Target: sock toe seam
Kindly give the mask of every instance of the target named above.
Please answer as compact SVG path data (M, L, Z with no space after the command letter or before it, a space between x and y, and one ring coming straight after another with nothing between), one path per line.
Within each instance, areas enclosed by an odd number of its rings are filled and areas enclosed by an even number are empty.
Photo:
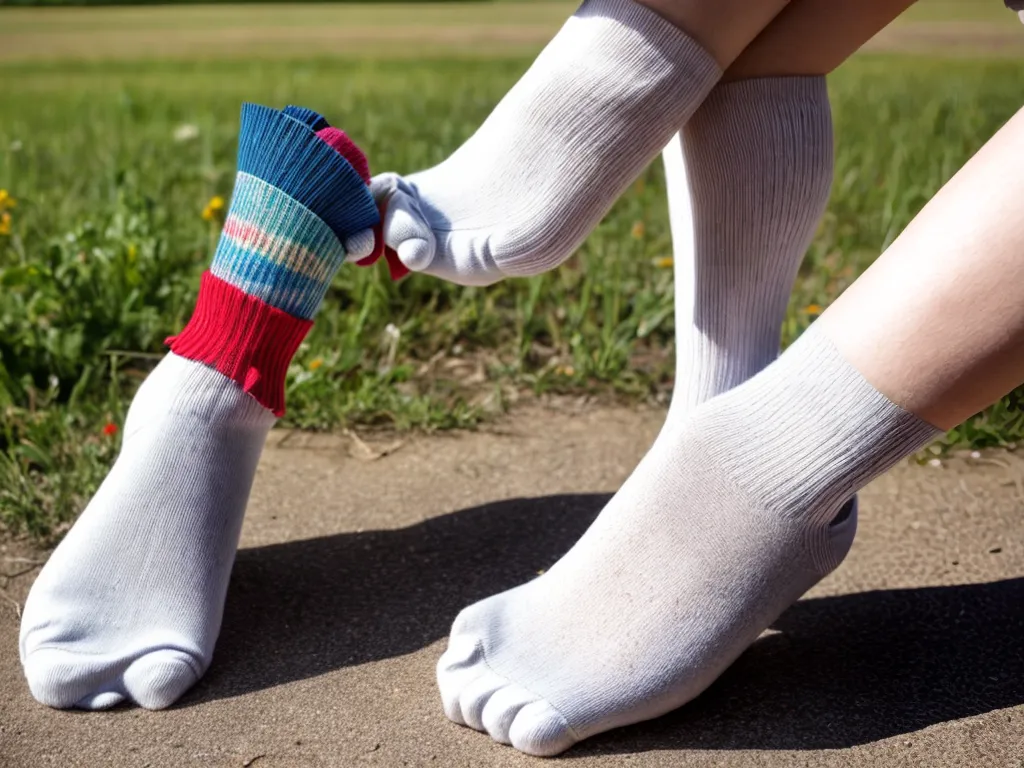
M518 686L531 695L536 696L538 700L543 701L549 706L561 717L565 724L567 729L577 742L582 741L583 739L560 708L553 704L550 697L540 694L531 688L518 682L514 679L503 673L498 672L491 664L488 659L486 649L479 639L475 642L481 654L481 660L488 671L504 680L509 684Z

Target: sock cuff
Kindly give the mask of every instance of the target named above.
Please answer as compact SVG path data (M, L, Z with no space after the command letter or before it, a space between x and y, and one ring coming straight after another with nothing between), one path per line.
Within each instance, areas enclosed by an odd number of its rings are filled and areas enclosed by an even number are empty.
M329 122L321 115L312 109L305 107L293 105L287 105L282 112L282 113L303 123L313 131L318 132L323 129L330 127Z
M232 380L278 418L285 413L284 384L289 363L311 327L313 322L295 317L252 296L209 272L205 272L202 277L195 311L185 328L177 335L165 340L172 352L181 357L208 365Z
M371 183L371 175L368 160L362 151L345 132L331 125L317 131L315 135L330 146L343 157L354 169L367 186Z
M828 93L826 79L824 75L793 75L791 76L775 76L755 77L718 83L709 95L706 104L713 105L719 102L738 104L753 102L761 102L778 107L792 102L799 103L803 102L828 104Z
M942 431L892 402L870 384L856 368L846 361L830 338L813 325L776 361L749 382L709 402L704 408L719 439L711 441L708 449L738 484L779 514L798 516L810 514L815 522L827 526L846 500L864 485L937 437ZM757 460L750 461L750 451L734 451L730 446L735 439L757 446ZM741 465L735 458L745 456Z
M696 81L718 82L723 73L722 68L710 53L684 31L648 7L632 0L585 0L572 18L577 19L603 18L612 20L622 27L633 31L641 37L649 49L659 53L669 62L677 66L681 65L691 70Z
M817 154L817 150L827 150L820 160L831 168L833 136L832 115L824 76L758 78L722 83L714 87L683 129L683 135L688 151L701 151L709 147L723 146L730 157L749 154L751 144L770 142L777 146L766 162L777 162L777 152L784 152L795 160Z

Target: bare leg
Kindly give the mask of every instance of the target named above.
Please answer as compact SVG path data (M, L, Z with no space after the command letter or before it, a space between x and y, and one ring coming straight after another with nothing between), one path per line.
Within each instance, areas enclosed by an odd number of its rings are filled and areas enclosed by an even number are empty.
M1024 380L1024 170L1024 113L1023 109L948 183L869 270L828 309L819 321L846 359L892 401L940 428L950 428L992 403Z
M789 3L789 0L760 0L753 2L746 0L637 0L687 33L705 47L724 69L732 63Z
M833 0L793 0L730 65L724 76L726 81L756 77L828 74L905 10L914 4L915 0L863 0L853 3L838 3Z

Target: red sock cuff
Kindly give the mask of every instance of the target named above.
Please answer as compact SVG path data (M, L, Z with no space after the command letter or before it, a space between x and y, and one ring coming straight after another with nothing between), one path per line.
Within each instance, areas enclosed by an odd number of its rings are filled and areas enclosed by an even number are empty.
M288 366L299 346L312 326L312 322L297 318L245 293L207 271L202 276L196 308L188 324L177 336L169 337L166 342L175 354L208 365L239 384L241 388L278 417L285 413L284 385Z

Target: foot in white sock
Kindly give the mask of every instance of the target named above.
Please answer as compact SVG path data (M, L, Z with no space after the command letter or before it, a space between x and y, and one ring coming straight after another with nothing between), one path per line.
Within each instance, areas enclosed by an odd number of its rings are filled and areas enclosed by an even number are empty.
M614 202L700 104L722 73L713 58L690 37L649 9L630 0L586 0L477 132L441 165L405 178L387 173L372 180L375 198L387 200L383 238L408 268L466 285L487 285L505 277L538 274L566 260Z
M25 672L35 698L52 707L108 708L127 698L150 709L166 708L205 673L219 630L226 589L252 480L274 414L225 376L203 364L169 354L149 376L134 399L126 421L121 454L101 488L39 575L24 613L21 649Z
M554 755L597 733L664 714L701 694L788 606L843 560L852 539L852 521L830 524L851 493L938 434L934 428L886 400L843 360L827 338L811 330L774 364L750 381L698 408L679 428L664 430L651 452L578 543L563 559L536 580L471 606L456 618L448 648L438 664L438 681L447 716L533 755Z
M37 700L53 707L107 708L127 699L152 710L169 706L203 675L211 661L248 496L267 432L284 409L284 374L345 254L342 242L374 225L379 218L366 182L346 160L361 168L362 156L346 137L309 110L296 111L303 119L248 104L243 111L235 192L211 270L203 275L197 306L187 327L170 342L172 351L143 383L128 412L120 456L93 499L44 567L28 596L21 625L20 654L30 689Z

